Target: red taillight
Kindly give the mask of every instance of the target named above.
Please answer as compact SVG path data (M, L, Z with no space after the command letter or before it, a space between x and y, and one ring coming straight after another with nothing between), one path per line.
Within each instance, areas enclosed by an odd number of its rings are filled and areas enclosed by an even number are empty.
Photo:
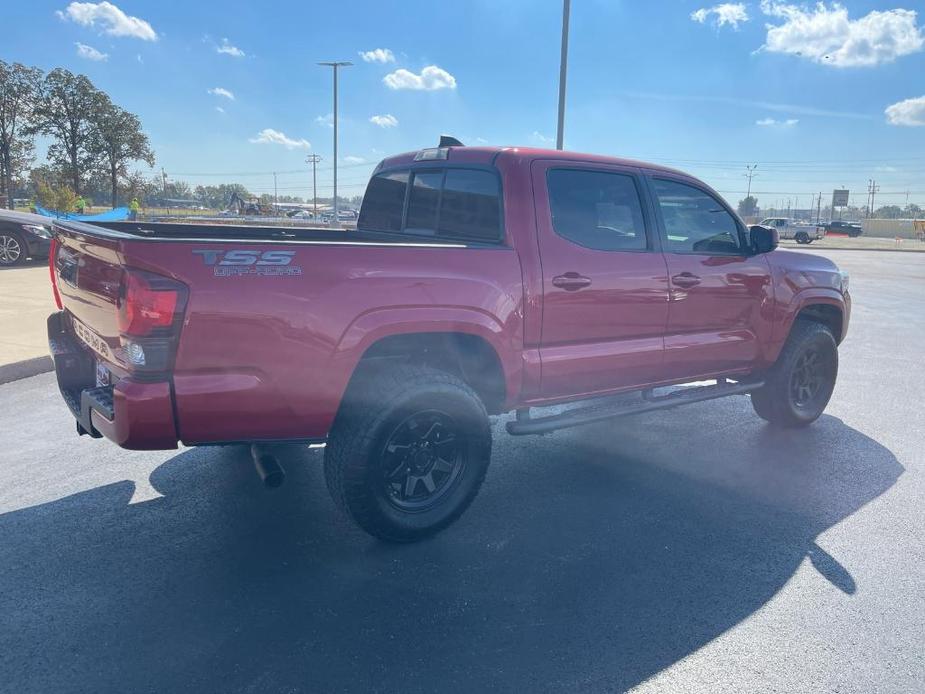
M49 252L49 270L51 285L56 306L59 310L63 309L63 305L61 299L58 289L55 264L58 245L57 239L53 237L50 243Z
M134 336L146 336L160 329L171 327L182 308L186 290L184 285L164 277L135 270L126 270L123 275L119 307L119 329L122 334Z

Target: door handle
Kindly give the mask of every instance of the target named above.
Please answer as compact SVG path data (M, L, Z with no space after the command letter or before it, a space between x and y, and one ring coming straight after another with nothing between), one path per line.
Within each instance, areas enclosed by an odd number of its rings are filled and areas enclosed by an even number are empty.
M569 291L575 291L589 286L593 283L589 277L582 276L575 272L569 272L552 278L552 282L553 286Z
M688 288L693 287L701 283L701 278L689 272L683 272L671 277L672 281L676 286L683 288Z

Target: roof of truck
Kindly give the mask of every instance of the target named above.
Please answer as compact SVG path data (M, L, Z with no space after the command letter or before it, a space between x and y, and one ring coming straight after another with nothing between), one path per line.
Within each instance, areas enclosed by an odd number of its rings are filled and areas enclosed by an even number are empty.
M446 162L491 165L499 158L515 160L556 160L589 163L607 164L645 168L652 170L689 176L691 175L679 170L652 163L617 157L561 150L527 147L505 146L451 146L447 148ZM385 158L380 163L376 170L410 165L415 163L415 157L424 150L438 148L425 148L421 150L402 153Z

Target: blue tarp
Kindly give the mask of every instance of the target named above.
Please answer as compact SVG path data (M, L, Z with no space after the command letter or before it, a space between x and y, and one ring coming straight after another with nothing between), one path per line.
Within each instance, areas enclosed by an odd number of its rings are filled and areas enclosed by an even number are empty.
M82 215L74 213L68 213L45 209L39 205L35 205L36 212L40 215L60 219L89 222L100 221L124 221L129 219L130 213L129 208L125 207L115 208L109 211L97 214L89 215Z

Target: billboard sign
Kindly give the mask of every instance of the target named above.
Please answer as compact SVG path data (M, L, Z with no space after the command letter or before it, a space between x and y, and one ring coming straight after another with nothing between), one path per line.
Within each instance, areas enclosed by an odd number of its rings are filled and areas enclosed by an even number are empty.
M833 189L832 203L832 207L847 207L849 200L849 190L843 189Z

